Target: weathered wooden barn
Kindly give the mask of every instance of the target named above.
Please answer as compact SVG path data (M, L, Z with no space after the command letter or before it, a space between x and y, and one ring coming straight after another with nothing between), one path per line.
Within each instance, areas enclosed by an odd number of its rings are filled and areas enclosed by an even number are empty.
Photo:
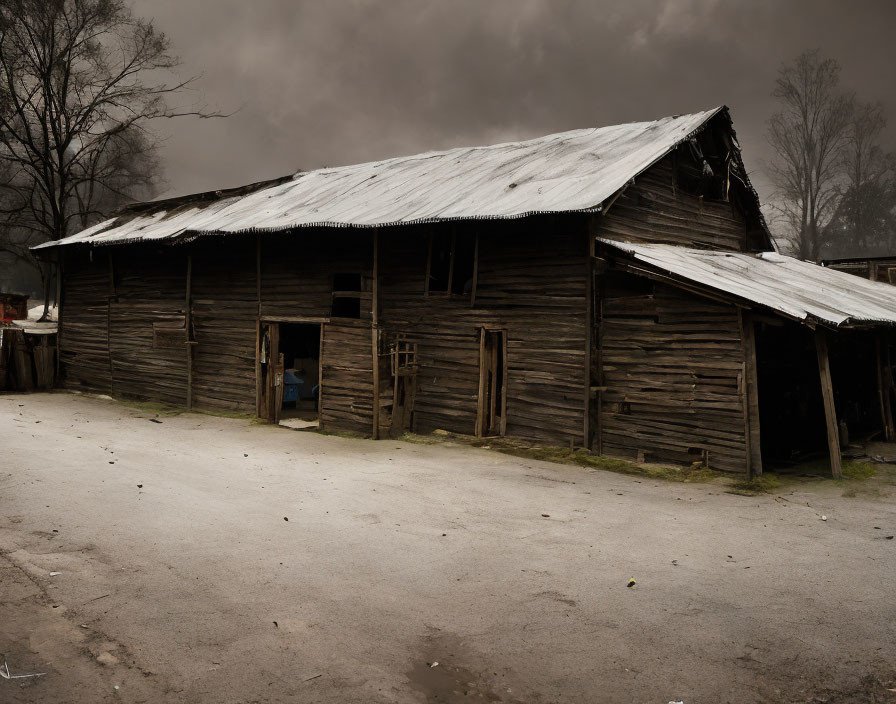
M274 421L288 414L318 420L322 429L356 431L376 438L408 429L511 436L590 449L607 455L760 474L765 461L784 461L800 453L829 447L835 474L839 468L841 427L893 437L886 331L896 322L896 289L775 254L726 109L646 122L557 134L529 141L430 153L353 166L323 169L250 186L131 206L116 217L42 249L61 264L60 375L66 387L201 408L254 413Z

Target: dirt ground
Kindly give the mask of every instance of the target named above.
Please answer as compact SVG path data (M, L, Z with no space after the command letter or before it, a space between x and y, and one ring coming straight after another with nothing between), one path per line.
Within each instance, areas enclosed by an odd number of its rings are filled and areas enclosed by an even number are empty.
M461 445L356 440L197 414L161 415L101 399L60 394L0 395L0 653L12 675L45 672L40 678L0 679L0 702L373 702L671 702L896 702L896 505L888 482L850 486L830 481L791 483L760 497L728 493L726 480L697 484L675 483L528 460Z

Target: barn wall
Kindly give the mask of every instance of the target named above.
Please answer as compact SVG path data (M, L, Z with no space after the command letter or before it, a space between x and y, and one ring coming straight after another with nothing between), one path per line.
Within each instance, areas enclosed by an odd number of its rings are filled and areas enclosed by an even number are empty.
M165 248L159 252L143 247L107 249L102 253L112 257L114 277L114 294L109 300L109 341L112 364L112 390L116 395L150 399L175 405L186 403L186 375L187 369L184 325L186 284L186 256L183 251ZM154 347L153 334L154 325L172 328L172 339L163 347Z
M254 235L201 240L189 248L192 258L192 308L193 336L196 342L193 353L193 403L195 407L223 411L255 413L255 354L257 309L256 247Z
M484 326L507 329L507 435L565 444L570 440L583 442L586 324L586 234L584 217L541 217L518 221L451 224L383 231L380 238L380 324L387 342L401 333L408 341L418 343L418 365L414 428L422 433L438 428L470 434L475 431L478 398L480 329ZM469 228L479 234L478 278L475 305L471 307L470 296L424 295L429 236L437 228Z
M642 451L647 461L686 464L701 460L703 451L708 449L710 468L743 473L747 468L743 391L744 355L738 309L646 280L613 273L605 276L599 326L602 384L607 387L601 398L601 437L603 454L635 460Z
M329 320L324 324L321 377L321 428L327 430L349 430L365 434L372 434L373 412L372 335L371 327L373 231L368 229L356 231L321 229L300 232L296 235L267 235L262 237L261 256L261 316L270 319L306 318ZM332 318L333 306L334 274L359 274L361 278L360 319Z
M194 407L221 411L254 413L256 396L255 353L257 313L266 319L331 318L333 272L362 274L361 319L333 319L325 325L321 427L370 433L372 428L371 265L371 231L344 234L336 241L329 230L296 237L272 236L261 239L261 306L258 297L256 236L205 237L190 245L155 247L136 245L95 250L92 263L86 251L70 250L65 270L61 360L66 387L156 401L182 406L187 402L186 288L187 256L192 258L192 397ZM154 344L154 326L179 327L182 331L168 336L165 346ZM113 257L114 289L108 262Z
M108 298L110 292L108 259L105 253L95 254L92 260L85 251L70 248L65 251L64 260L61 308L62 314L57 344L59 351L60 376L67 388L105 394L111 393L112 387L108 340Z
M332 307L333 275L337 273L360 274L362 278L361 319L369 321L371 317L371 304L372 230L367 229L358 231L325 229L302 230L295 234L262 236L261 247L262 260L261 317L298 317L330 318Z
M703 199L676 186L673 156L668 156L635 180L610 207L606 216L600 219L597 236L629 242L664 243L692 247L705 247L740 251L746 249L747 227L743 216L733 203Z

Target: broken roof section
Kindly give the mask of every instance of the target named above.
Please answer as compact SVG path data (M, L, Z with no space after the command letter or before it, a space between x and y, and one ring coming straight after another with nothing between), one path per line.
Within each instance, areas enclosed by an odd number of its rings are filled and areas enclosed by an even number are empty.
M684 282L746 302L768 308L791 318L810 324L818 323L834 327L867 324L896 324L896 286L867 280L839 271L772 252L750 253L695 249L663 244L637 244L597 238L603 243L630 256L636 262L647 266L639 273L665 276L671 283Z
M185 239L204 234L275 231L314 226L370 227L465 219L512 219L540 213L596 212L613 194L720 115L730 130L727 107L719 107L711 110L652 121L570 131L530 140L482 147L460 148L349 166L320 169L249 187L130 206L114 217L69 237L39 247L75 244L102 244ZM758 200L735 153L739 175L758 208Z

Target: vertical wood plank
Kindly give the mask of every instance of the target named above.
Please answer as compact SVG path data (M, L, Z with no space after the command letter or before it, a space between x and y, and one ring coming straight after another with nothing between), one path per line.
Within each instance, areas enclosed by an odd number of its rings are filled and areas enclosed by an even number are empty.
M371 331L372 378L373 388L372 431L373 440L379 439L380 404L379 345L379 315L378 296L379 274L379 228L373 228L372 255L372 292L371 315L372 320Z
M279 323L274 323L267 325L270 332L270 353L268 359L267 398L268 403L267 414L267 418L272 422L276 424L279 418L279 409L277 406L277 401L279 394L279 390L276 384L277 376L278 371L282 370L281 362L282 356L279 351ZM281 379L280 387L283 386L282 374Z
M485 406L487 371L487 365L485 345L486 335L486 331L484 327L480 329L479 364L479 378L475 435L482 438L485 419Z
M488 392L489 402L488 417L489 421L487 431L493 434L496 430L496 415L498 390L497 381L498 349L497 342L500 338L501 332L492 332L491 339L492 345L488 346L489 366L490 375Z
M822 329L818 328L815 335L817 356L825 415L832 474L836 478L842 478L842 462L839 437L839 431L836 414L830 370L830 366L826 332Z
M755 324L750 314L738 308L738 314L741 326L744 355L743 387L744 401L746 454L748 477L759 477L763 472L758 394L758 375L755 330Z
M595 359L596 382L598 387L604 387L603 358L603 310L605 295L605 277L601 275L598 287L597 313L595 321L596 329L593 333L597 349L594 351ZM603 452L603 393L600 389L596 392L595 403L596 407L593 411L595 415L595 436L592 440L594 450L599 456Z
M109 292L107 298L107 320L106 341L108 358L109 376L109 392L110 396L114 396L114 368L111 342L112 332L112 317L111 308L113 300L115 296L114 269L113 259L111 250L107 251L108 260L109 282Z
M187 260L185 290L185 330L186 364L186 404L187 410L192 410L193 400L192 388L193 364L192 325L192 255L187 254Z
M256 417L263 417L262 406L262 399L263 395L261 374L260 357L260 347L262 343L262 330L260 322L261 304L261 245L260 234L256 234L255 250L256 250L256 315L255 366L256 402Z
M591 231L596 216L591 215L586 224L586 258L586 290L585 335L584 377L583 384L584 389L583 408L583 448L590 449L591 443L591 384L593 317L593 261L595 249L595 233Z
M499 362L503 365L502 376L501 401L501 418L499 430L499 435L503 437L506 433L507 413L506 415L507 399L508 375L507 355L508 339L508 333L506 330L501 333L501 337L503 341L502 350L502 358Z
M64 289L63 284L63 277L65 272L64 265L64 248L56 248L57 264L57 296L56 300L57 310L57 328L56 341L55 364L55 377L56 383L61 383L61 357L63 329L63 293Z
M885 364L882 352L882 343L886 344L885 338L882 342L883 333L878 333L875 339L877 366L877 371L878 391L884 437L886 441L892 441L894 438L894 423L890 395L889 373L885 368Z
M323 379L324 339L325 329L326 325L322 323L320 326L320 336L318 358L318 409L317 407L319 425L319 429L323 429L322 422L322 383Z

